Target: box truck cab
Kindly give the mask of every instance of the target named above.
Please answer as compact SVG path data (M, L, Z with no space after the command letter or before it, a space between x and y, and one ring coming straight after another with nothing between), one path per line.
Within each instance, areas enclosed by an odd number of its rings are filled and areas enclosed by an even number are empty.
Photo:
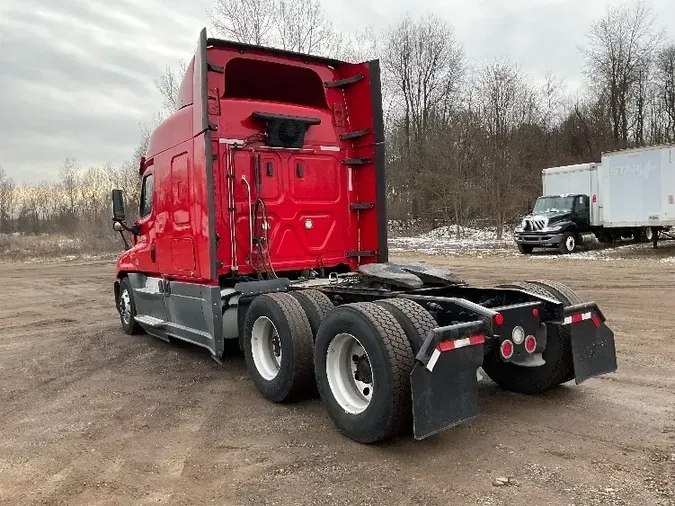
M523 253L531 253L535 247L558 247L564 253L570 253L576 250L578 242L582 241L590 235L590 200L588 195L582 194L558 194L538 197L530 214L523 219L521 224L516 228L515 239L519 249Z
M525 254L532 253L535 247L546 247L559 248L562 253L573 253L580 243L592 240L592 227L599 223L601 206L598 189L598 163L587 163L544 169L542 173L542 182L543 194L536 201L529 215L525 216L514 232L514 239L520 251Z

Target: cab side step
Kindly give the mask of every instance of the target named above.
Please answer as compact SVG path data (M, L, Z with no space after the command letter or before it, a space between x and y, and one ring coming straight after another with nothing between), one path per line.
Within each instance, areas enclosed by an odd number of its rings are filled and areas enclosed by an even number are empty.
M166 322L158 318L146 315L136 315L135 320L141 324L146 325L153 328L162 328L166 326Z

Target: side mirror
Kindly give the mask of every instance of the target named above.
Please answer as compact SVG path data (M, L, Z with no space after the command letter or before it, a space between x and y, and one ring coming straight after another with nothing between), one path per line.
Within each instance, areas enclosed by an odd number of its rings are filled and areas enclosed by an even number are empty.
M118 189L112 189L112 204L113 208L112 212L113 216L112 217L113 221L117 223L125 221L125 212L124 205L123 194L122 190Z

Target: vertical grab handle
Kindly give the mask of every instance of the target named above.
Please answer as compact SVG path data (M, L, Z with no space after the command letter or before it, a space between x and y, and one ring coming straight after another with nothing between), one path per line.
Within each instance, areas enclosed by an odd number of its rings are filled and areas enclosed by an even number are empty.
M251 186L247 179L246 179L245 175L242 175L241 180L247 187L248 198L249 214L249 224L250 242L250 246L249 257L251 264L253 261L253 213L251 195Z

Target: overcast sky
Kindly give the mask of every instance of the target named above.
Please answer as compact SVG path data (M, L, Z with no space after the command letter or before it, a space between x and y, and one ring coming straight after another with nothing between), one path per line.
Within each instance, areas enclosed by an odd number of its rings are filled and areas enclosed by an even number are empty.
M81 165L117 164L130 157L137 143L140 124L149 122L161 106L161 100L152 83L165 67L191 55L200 29L208 24L205 12L213 0L0 0L0 164L17 182L56 178L59 166L67 156L74 156ZM580 80L583 65L578 50L592 21L603 14L607 5L620 2L612 0L324 0L326 12L338 28L346 30L372 25L382 29L406 12L434 12L451 23L469 58L479 60L500 56L508 56L536 79L551 70L574 88ZM650 0L653 8L665 25L675 18L675 0ZM675 38L675 30L668 29L670 38Z

